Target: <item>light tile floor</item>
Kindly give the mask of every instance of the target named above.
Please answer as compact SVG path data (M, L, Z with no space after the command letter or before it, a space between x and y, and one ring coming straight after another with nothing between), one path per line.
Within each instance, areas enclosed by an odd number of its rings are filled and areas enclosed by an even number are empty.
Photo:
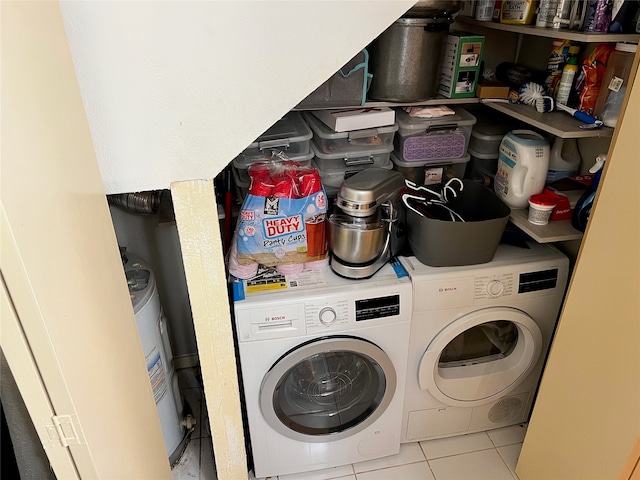
M401 445L399 454L370 461L310 472L272 477L271 480L518 480L515 469L527 426L522 424L489 431ZM179 371L180 389L198 421L185 451L173 468L173 480L217 480L214 463L211 438L202 389L197 371L188 369ZM250 471L249 479L256 479Z

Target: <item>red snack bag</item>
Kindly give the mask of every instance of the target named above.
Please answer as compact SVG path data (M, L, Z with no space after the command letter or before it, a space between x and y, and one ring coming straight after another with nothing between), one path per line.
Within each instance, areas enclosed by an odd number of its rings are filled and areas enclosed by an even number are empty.
M576 90L581 91L578 110L588 114L593 115L599 93L601 89L601 85L606 72L606 67L611 53L615 48L615 44L609 43L600 43L595 48L591 54L584 60L581 73L576 84Z

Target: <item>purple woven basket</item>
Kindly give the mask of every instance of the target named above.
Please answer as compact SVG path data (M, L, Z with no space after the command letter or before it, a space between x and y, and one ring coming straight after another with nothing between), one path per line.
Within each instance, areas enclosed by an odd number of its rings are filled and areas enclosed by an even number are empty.
M419 161L435 159L450 159L459 158L465 155L466 151L466 137L462 132L454 131L454 132L431 135L423 135L407 138L404 142L402 156L405 161Z

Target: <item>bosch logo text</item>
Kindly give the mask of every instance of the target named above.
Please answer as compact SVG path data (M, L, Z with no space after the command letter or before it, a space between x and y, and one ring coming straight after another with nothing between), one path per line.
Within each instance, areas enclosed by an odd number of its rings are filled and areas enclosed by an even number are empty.
M437 290L441 293L452 292L457 291L457 287L442 287L444 288L439 288L439 290Z

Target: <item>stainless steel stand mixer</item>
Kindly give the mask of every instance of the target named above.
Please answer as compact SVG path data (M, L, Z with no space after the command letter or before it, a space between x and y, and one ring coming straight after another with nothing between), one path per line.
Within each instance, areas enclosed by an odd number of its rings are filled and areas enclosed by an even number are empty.
M404 186L404 178L400 172L373 167L364 170L345 180L342 185L336 201L336 211L330 214L328 220L328 240L331 253L330 266L335 273L345 278L362 279L371 277L394 255L402 248L404 239L400 226L402 222L400 213L399 192Z

